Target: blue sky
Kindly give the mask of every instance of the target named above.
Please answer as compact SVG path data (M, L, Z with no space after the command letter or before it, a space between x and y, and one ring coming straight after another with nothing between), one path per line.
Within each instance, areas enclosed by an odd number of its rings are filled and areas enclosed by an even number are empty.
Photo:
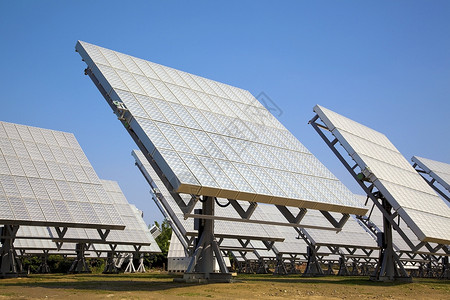
M146 222L161 221L162 217L149 195L149 187L133 163L130 151L136 147L90 79L82 74L85 66L73 48L78 39L249 90L254 96L264 91L282 111L278 119L315 155L354 192L361 192L341 164L307 122L314 116L312 109L315 104L320 104L386 134L407 159L416 155L450 163L449 121L450 99L450 1L195 1L0 1L1 110L0 120L58 130L73 132L100 177L118 181L129 201L144 210Z

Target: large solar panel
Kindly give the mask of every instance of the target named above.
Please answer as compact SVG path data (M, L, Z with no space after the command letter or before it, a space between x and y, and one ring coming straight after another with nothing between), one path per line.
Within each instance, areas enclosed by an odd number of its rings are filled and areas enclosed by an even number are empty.
M73 134L64 132L44 129L5 122L0 122L0 224L23 225L62 226L113 229L123 229L124 225L113 205L104 202L107 195L94 170Z
M175 224L184 236L197 236L198 232L194 228L194 219L191 218L185 219L184 214L174 198L159 178L150 164L145 158L141 151L133 150L132 154L136 162L151 180L155 183L160 193L163 197L158 198L157 202L160 202L166 212L168 213L169 217ZM283 240L282 236L274 226L268 225L264 226L260 224L250 223L244 223L215 220L215 234L217 237L261 239L268 240ZM237 212L230 206L215 210L217 216L240 218ZM257 209L254 213L260 220L268 219L263 215ZM186 204L192 196L185 194L180 194ZM198 203L197 208L201 208L201 203ZM224 204L226 199L221 199Z
M97 232L90 229L78 228L69 228L63 239L59 239L55 229L51 228L50 229L52 236L55 241L88 242L106 244L125 245L121 248L125 250L127 245L134 249L132 245L148 246L147 252L161 252L156 242L147 227L137 208L133 205L129 204L117 182L109 180L100 180L101 183L105 190L108 197L107 201L117 210L121 218L126 226L124 230L111 230L105 241L101 241L98 236ZM102 246L98 246L95 248L99 248ZM111 251L111 247L107 247ZM128 252L124 250L121 252Z
M320 106L315 106L314 110L320 118L360 168L365 177L384 195L393 208L408 225L420 240L426 242L434 242L444 244L450 244L450 209L434 191L421 177L388 139L385 135Z
M441 185L450 193L450 164L429 159L416 156L412 156L412 161L420 167L424 171L436 181Z
M88 66L87 72L128 129L135 134L167 178L175 192L308 208L347 213L364 214L365 210L358 205L350 191L321 163L260 103L248 91L90 44L79 40L76 49Z

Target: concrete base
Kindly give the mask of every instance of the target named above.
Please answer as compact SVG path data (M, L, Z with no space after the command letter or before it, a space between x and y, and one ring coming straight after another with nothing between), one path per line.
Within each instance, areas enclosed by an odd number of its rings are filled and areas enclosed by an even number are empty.
M185 273L182 278L175 278L173 282L191 283L197 283L201 284L208 283L230 283L235 282L231 273Z

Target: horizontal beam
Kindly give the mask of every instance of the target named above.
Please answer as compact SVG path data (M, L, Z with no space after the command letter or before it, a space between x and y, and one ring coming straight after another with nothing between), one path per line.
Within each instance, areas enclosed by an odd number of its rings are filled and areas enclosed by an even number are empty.
M302 228L325 230L333 231L337 232L341 231L341 228L328 227L311 225L303 224L298 224L283 222L279 222L263 220L254 220L237 218L218 216L205 215L197 214L185 214L183 217L188 218L209 219L227 221L241 222L248 223L252 223L270 225L282 226Z

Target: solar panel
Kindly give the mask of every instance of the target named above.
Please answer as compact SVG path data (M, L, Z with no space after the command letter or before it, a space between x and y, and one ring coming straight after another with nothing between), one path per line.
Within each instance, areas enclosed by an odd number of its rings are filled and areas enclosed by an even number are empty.
M180 207L176 201L159 178L150 164L145 158L141 151L133 150L132 154L136 161L143 171L147 173L146 177L153 181L157 187L158 192L162 197L154 196L157 198L156 202L160 202L164 209L180 231L182 236L197 236L198 234L194 227L194 218L185 219L184 214ZM217 220L215 223L215 235L220 238L247 238L254 239L279 240L283 239L277 229L270 225L264 226L260 224L250 223L243 223L233 222L231 227L231 222ZM216 211L216 216L241 218L231 205L217 210ZM262 220L267 219L258 209L254 213L256 217ZM191 196L186 194L180 194L186 203L190 200ZM200 202L195 208L202 208ZM225 198L218 201L226 202Z
M121 218L126 226L124 230L111 230L105 241L101 241L98 237L98 233L90 229L76 228L69 228L63 239L59 239L54 228L50 228L51 235L55 241L88 242L107 244L106 249L112 250L108 244L123 245L126 247L121 247L117 246L116 252L122 249L120 252L130 252L125 249L135 249L132 245L139 245L143 251L157 253L161 252L156 242L147 227L138 209L133 205L129 204L117 182L109 180L99 180L105 190L108 197L106 201L111 204L118 212ZM97 245L96 249L102 247Z
M314 110L330 131L361 169L364 176L370 182L382 193L394 210L406 223L420 240L426 242L433 242L444 244L450 244L450 209L425 181L418 174L385 135L327 109L317 105Z
M350 191L327 169L260 103L248 91L103 48L79 40L76 49L88 66L87 72L133 136L137 137L167 178L175 192L275 204L347 213L364 214L364 209L359 207Z
M17 237L14 241L14 249L19 250L56 250L57 248L56 244L50 240L50 234L47 227L37 226L20 226L20 227L17 233Z
M114 207L106 202L107 195L95 172L73 134L57 131L4 122L0 122L0 224L48 226L63 226L112 229L124 229L123 223Z
M433 185L434 181L438 182L442 187L444 187L447 192L450 192L450 164L420 157L414 156L411 158L415 165L419 167L418 171L421 173L424 172L429 175L433 179L429 183ZM448 200L448 195L446 199Z

